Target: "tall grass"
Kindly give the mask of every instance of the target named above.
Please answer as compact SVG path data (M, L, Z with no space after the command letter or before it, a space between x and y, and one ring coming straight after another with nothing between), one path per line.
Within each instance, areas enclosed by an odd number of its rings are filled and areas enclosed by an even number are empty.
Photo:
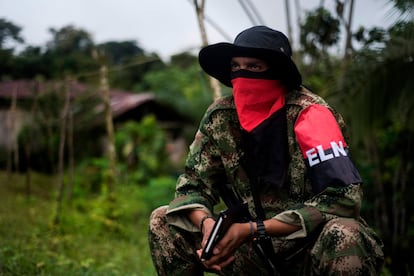
M25 191L25 178L21 175L9 175L0 171L0 275L156 275L152 263L147 241L148 219L151 210L159 205L167 203L173 194L175 180L168 178L155 179L145 186L133 185L120 185L116 188L114 200L108 202L107 198L101 194L86 194L69 200L65 200L60 218L59 223L53 223L56 207L56 183L53 177L36 174L32 176L32 189L29 197Z

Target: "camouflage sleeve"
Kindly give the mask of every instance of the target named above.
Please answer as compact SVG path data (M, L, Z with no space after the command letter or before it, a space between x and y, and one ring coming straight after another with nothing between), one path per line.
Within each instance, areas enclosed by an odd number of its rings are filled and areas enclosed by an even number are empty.
M275 216L274 218L290 224L301 226L300 230L288 236L287 238L292 238L305 237L314 230L322 223L326 222L334 218L338 217L359 218L362 198L362 190L360 184L352 184L345 187L328 187L321 193L313 197L307 201L301 206L295 209L285 211Z
M204 207L207 209L212 210L214 205L217 203L217 196L212 189L212 187L216 180L220 178L220 174L221 162L219 157L214 157L215 150L213 145L209 141L209 137L199 129L191 146L186 162L184 174L180 175L177 181L175 197L169 206L170 213L172 210L186 206L195 204L199 207Z
M217 135L220 131L222 113L212 106L207 112L201 122L200 126L190 147L185 166L185 172L177 179L175 198L170 203L167 213L170 223L191 231L197 231L182 214L186 211L197 209L201 209L211 214L214 207L219 201L219 193L213 189L215 184L225 181L226 175L223 168L222 155L217 144Z
M314 195L302 205L292 210L285 211L274 218L285 222L301 226L303 228L289 237L293 238L306 236L322 223L336 217L349 217L358 218L362 199L361 179L349 156L349 152L346 141L343 134L345 126L341 116L337 113L327 108L320 105L314 104L305 109L298 117L295 124L295 135L297 143L299 144L303 159L306 164L307 170L307 174L311 182Z

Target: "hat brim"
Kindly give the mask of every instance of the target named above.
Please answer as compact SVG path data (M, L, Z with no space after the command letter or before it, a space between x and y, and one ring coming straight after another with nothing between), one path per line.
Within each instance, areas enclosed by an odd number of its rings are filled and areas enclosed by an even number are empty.
M269 49L237 46L233 44L223 42L221 43L214 44L204 47L199 53L199 63L201 67L206 73L215 78L228 87L232 87L231 78L231 59L234 57L253 57L265 60L272 66L277 67L282 74L282 81L285 81L288 86L294 86L293 89L301 85L301 76L296 66L289 56L281 52L275 51Z

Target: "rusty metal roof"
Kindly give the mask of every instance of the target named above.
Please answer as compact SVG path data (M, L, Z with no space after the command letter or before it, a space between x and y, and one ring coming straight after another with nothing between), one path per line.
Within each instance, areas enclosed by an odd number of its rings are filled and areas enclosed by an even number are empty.
M0 82L0 99L6 99L11 100L14 96L16 100L23 99L31 99L40 94L52 91L62 92L67 91L64 89L69 89L72 98L89 93L97 97L101 92L100 88L85 86L87 85L77 82L54 82L52 81L46 82L18 80L16 81L8 81ZM136 93L118 90L110 90L110 99L113 116L116 117L147 102L156 100L154 94L150 92L146 92ZM103 111L103 105L99 105L96 109L97 113Z

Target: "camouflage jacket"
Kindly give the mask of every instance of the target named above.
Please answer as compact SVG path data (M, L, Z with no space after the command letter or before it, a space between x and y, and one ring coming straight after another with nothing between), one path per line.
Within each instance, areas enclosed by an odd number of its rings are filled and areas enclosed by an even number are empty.
M189 151L184 172L177 180L175 199L170 202L167 214L170 223L193 232L199 231L186 217L182 211L202 209L212 214L215 206L221 201L216 186L229 182L248 204L251 215L256 216L249 179L241 161L245 153L241 145L242 131L239 123L232 96L228 96L217 100L210 106L203 118ZM327 107L334 116L343 133L345 133L345 125L341 116L334 110L320 97L303 88L299 91L290 91L286 96L286 116L287 122L289 163L287 171L287 185L271 194L261 194L261 202L267 218L274 218L291 224L300 225L302 229L292 234L286 238L304 237L320 224L338 216L359 218L362 193L359 183L355 183L342 187L328 187L318 194L313 194L310 180L307 176L307 167L295 136L294 125L299 113L310 105L317 104Z

